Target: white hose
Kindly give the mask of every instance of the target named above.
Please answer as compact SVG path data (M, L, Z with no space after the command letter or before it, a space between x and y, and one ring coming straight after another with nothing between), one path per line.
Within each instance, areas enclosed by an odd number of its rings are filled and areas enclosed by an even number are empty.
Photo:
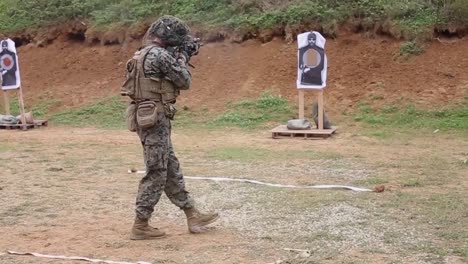
M28 256L26 255L42 258L54 259L69 260L84 261L94 263L118 264L152 264L149 262L144 262L142 261L134 263L135 262L128 262L114 261L108 260L94 259L83 257L71 256L73 257L50 255L41 254L32 252L24 252L8 251L7 253L11 255L19 255Z
M201 177L183 176L187 179L198 180L206 180L218 182L236 182L249 183L253 184L266 186L280 188L308 189L340 189L349 190L357 192L373 192L373 190L362 188L349 186L337 185L318 185L306 186L288 185L269 183L264 182L255 180L243 179L230 178L216 177ZM147 171L141 171L129 170L128 173L145 174Z

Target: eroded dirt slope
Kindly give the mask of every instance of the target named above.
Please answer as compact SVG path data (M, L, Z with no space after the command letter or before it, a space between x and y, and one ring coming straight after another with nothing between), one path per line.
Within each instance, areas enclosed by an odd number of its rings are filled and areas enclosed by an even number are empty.
M329 83L327 100L329 109L338 110L353 106L361 100L371 98L375 104L411 103L426 106L438 106L461 101L466 96L468 88L468 40L460 40L453 42L443 42L437 41L427 44L425 53L405 60L398 56L400 42L382 37L371 39L355 34L348 34L334 40L329 40L326 47L329 58ZM266 89L295 101L296 55L296 43L288 44L281 40L275 40L265 44L252 40L240 44L224 43L213 43L205 45L200 55L194 59L194 85L192 90L184 93L180 103L196 109L205 108L215 110L224 107L227 102L256 96ZM61 107L77 106L104 96L116 95L123 80L123 71L125 63L140 43L132 43L122 46L91 46L78 42L63 41L59 39L45 48L26 46L19 48L24 90L29 104L44 100L57 99L61 101Z

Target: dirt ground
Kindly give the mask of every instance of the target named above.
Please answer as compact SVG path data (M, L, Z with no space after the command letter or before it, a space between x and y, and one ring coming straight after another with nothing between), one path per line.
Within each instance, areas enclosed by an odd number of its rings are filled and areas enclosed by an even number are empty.
M346 184L371 188L382 183L388 188L384 193L356 193L348 191L286 190L240 183L222 183L188 180L189 189L202 209L219 211L222 217L209 233L198 235L188 235L182 213L164 198L158 206L152 222L169 233L169 237L162 240L133 242L127 238L134 215L133 206L139 176L126 173L129 168L143 169L137 136L124 130L103 130L91 128L52 127L26 132L0 131L0 180L0 253L8 250L27 251L70 256L74 255L122 261L148 261L154 263L427 263L466 263L468 244L468 194L467 139L447 132L437 134L394 130L394 137L382 139L367 136L366 131L343 123L342 133L327 141L272 140L267 131L177 129L173 138L186 175L248 178L287 184ZM73 263L32 258L0 255L0 263ZM309 253L288 251L284 248L305 250Z

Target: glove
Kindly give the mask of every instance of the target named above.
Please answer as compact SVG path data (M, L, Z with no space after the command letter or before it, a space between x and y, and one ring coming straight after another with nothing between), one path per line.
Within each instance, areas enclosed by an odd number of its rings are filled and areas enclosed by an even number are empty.
M182 64L187 65L188 61L187 58L189 57L182 52L180 52L177 57L177 61Z

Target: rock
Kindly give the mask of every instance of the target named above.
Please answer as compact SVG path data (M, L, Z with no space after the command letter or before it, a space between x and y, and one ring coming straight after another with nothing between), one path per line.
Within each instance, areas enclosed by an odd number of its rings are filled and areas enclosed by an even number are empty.
M381 193L385 191L385 187L384 185L381 185L377 186L372 190L377 193Z
M300 258L305 258L303 259L311 257L311 255L310 251L303 251L305 252L301 252L298 256Z

